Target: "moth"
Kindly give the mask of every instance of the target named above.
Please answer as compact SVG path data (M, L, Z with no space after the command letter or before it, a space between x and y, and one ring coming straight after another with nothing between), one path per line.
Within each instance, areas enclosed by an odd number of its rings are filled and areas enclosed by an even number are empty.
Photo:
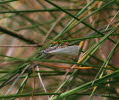
M70 46L61 46L55 45L57 46L50 47L46 49L41 51L42 54L46 54L57 55L72 56L78 56L79 52L80 49L78 45Z

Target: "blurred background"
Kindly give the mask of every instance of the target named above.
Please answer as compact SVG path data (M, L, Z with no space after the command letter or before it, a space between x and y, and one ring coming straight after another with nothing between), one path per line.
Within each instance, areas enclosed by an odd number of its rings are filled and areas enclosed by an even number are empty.
M90 81L95 80L98 75L102 78L101 73L97 75L102 65L105 71L102 71L103 75L108 75L118 70L119 62L119 49L118 44L119 36L119 31L117 27L119 19L119 0L100 0L102 1L94 0L49 0L51 3L48 2L48 0L0 0L0 81L1 85L8 82L9 83L0 89L0 98L7 100L47 100L53 95L58 95L65 92L83 85ZM92 98L95 100L112 100L119 99L118 94L119 91L118 86L118 77L114 78L106 79L105 83L99 84ZM78 57L60 56L54 55L46 57L42 57L39 52L53 45L57 45L52 43L54 40L57 44L66 45L78 45L81 49ZM93 88L85 88L80 91L73 94L65 98L64 100L88 100L91 94L94 89ZM19 73L23 72L24 66L29 65L38 64L38 67L32 67L32 72L28 70L25 74L22 73L20 77ZM91 69L81 69L77 70L66 68L64 68L66 66L71 67L77 67L79 66L90 67L95 67ZM100 42L101 39L105 37L105 35L112 32L114 29L115 31L108 37L104 41ZM79 61L83 56L89 49L92 50L82 61ZM98 42L103 43L98 47ZM63 83L65 80L69 80L65 84ZM57 93L56 90L60 87L61 87ZM13 76L17 80L12 80ZM12 83L7 81L11 79ZM95 48L92 47L96 44ZM114 51L111 50L115 47ZM111 56L109 59L109 53ZM78 61L79 65L78 65L76 64ZM39 58L35 57L38 55ZM104 68L104 66L109 66L107 67ZM50 99L53 100L58 100L56 99ZM14 76L16 74L17 78ZM111 96L108 94L112 94Z

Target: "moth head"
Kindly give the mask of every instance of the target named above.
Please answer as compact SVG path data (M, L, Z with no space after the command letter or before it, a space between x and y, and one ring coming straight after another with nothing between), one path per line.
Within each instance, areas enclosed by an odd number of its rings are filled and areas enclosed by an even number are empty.
M60 47L56 45L56 46L46 48L46 49L41 51L40 53L43 54L49 54L49 52L54 50Z

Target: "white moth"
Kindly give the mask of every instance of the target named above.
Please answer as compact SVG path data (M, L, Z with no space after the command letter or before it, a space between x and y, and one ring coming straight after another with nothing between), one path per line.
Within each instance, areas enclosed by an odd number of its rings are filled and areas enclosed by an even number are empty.
M75 45L73 46L72 46L60 47L62 46L58 47L59 46L55 47L57 46L48 48L47 49L42 51L42 53L55 55L59 55L70 56L78 56L79 50L80 49L79 46Z

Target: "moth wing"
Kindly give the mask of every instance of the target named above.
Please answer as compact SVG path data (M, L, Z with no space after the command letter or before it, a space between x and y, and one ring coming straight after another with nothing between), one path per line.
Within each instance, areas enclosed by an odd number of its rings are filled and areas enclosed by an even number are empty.
M79 50L79 46L66 46L68 47L60 48L47 52L54 55L63 55L74 56L78 56Z

